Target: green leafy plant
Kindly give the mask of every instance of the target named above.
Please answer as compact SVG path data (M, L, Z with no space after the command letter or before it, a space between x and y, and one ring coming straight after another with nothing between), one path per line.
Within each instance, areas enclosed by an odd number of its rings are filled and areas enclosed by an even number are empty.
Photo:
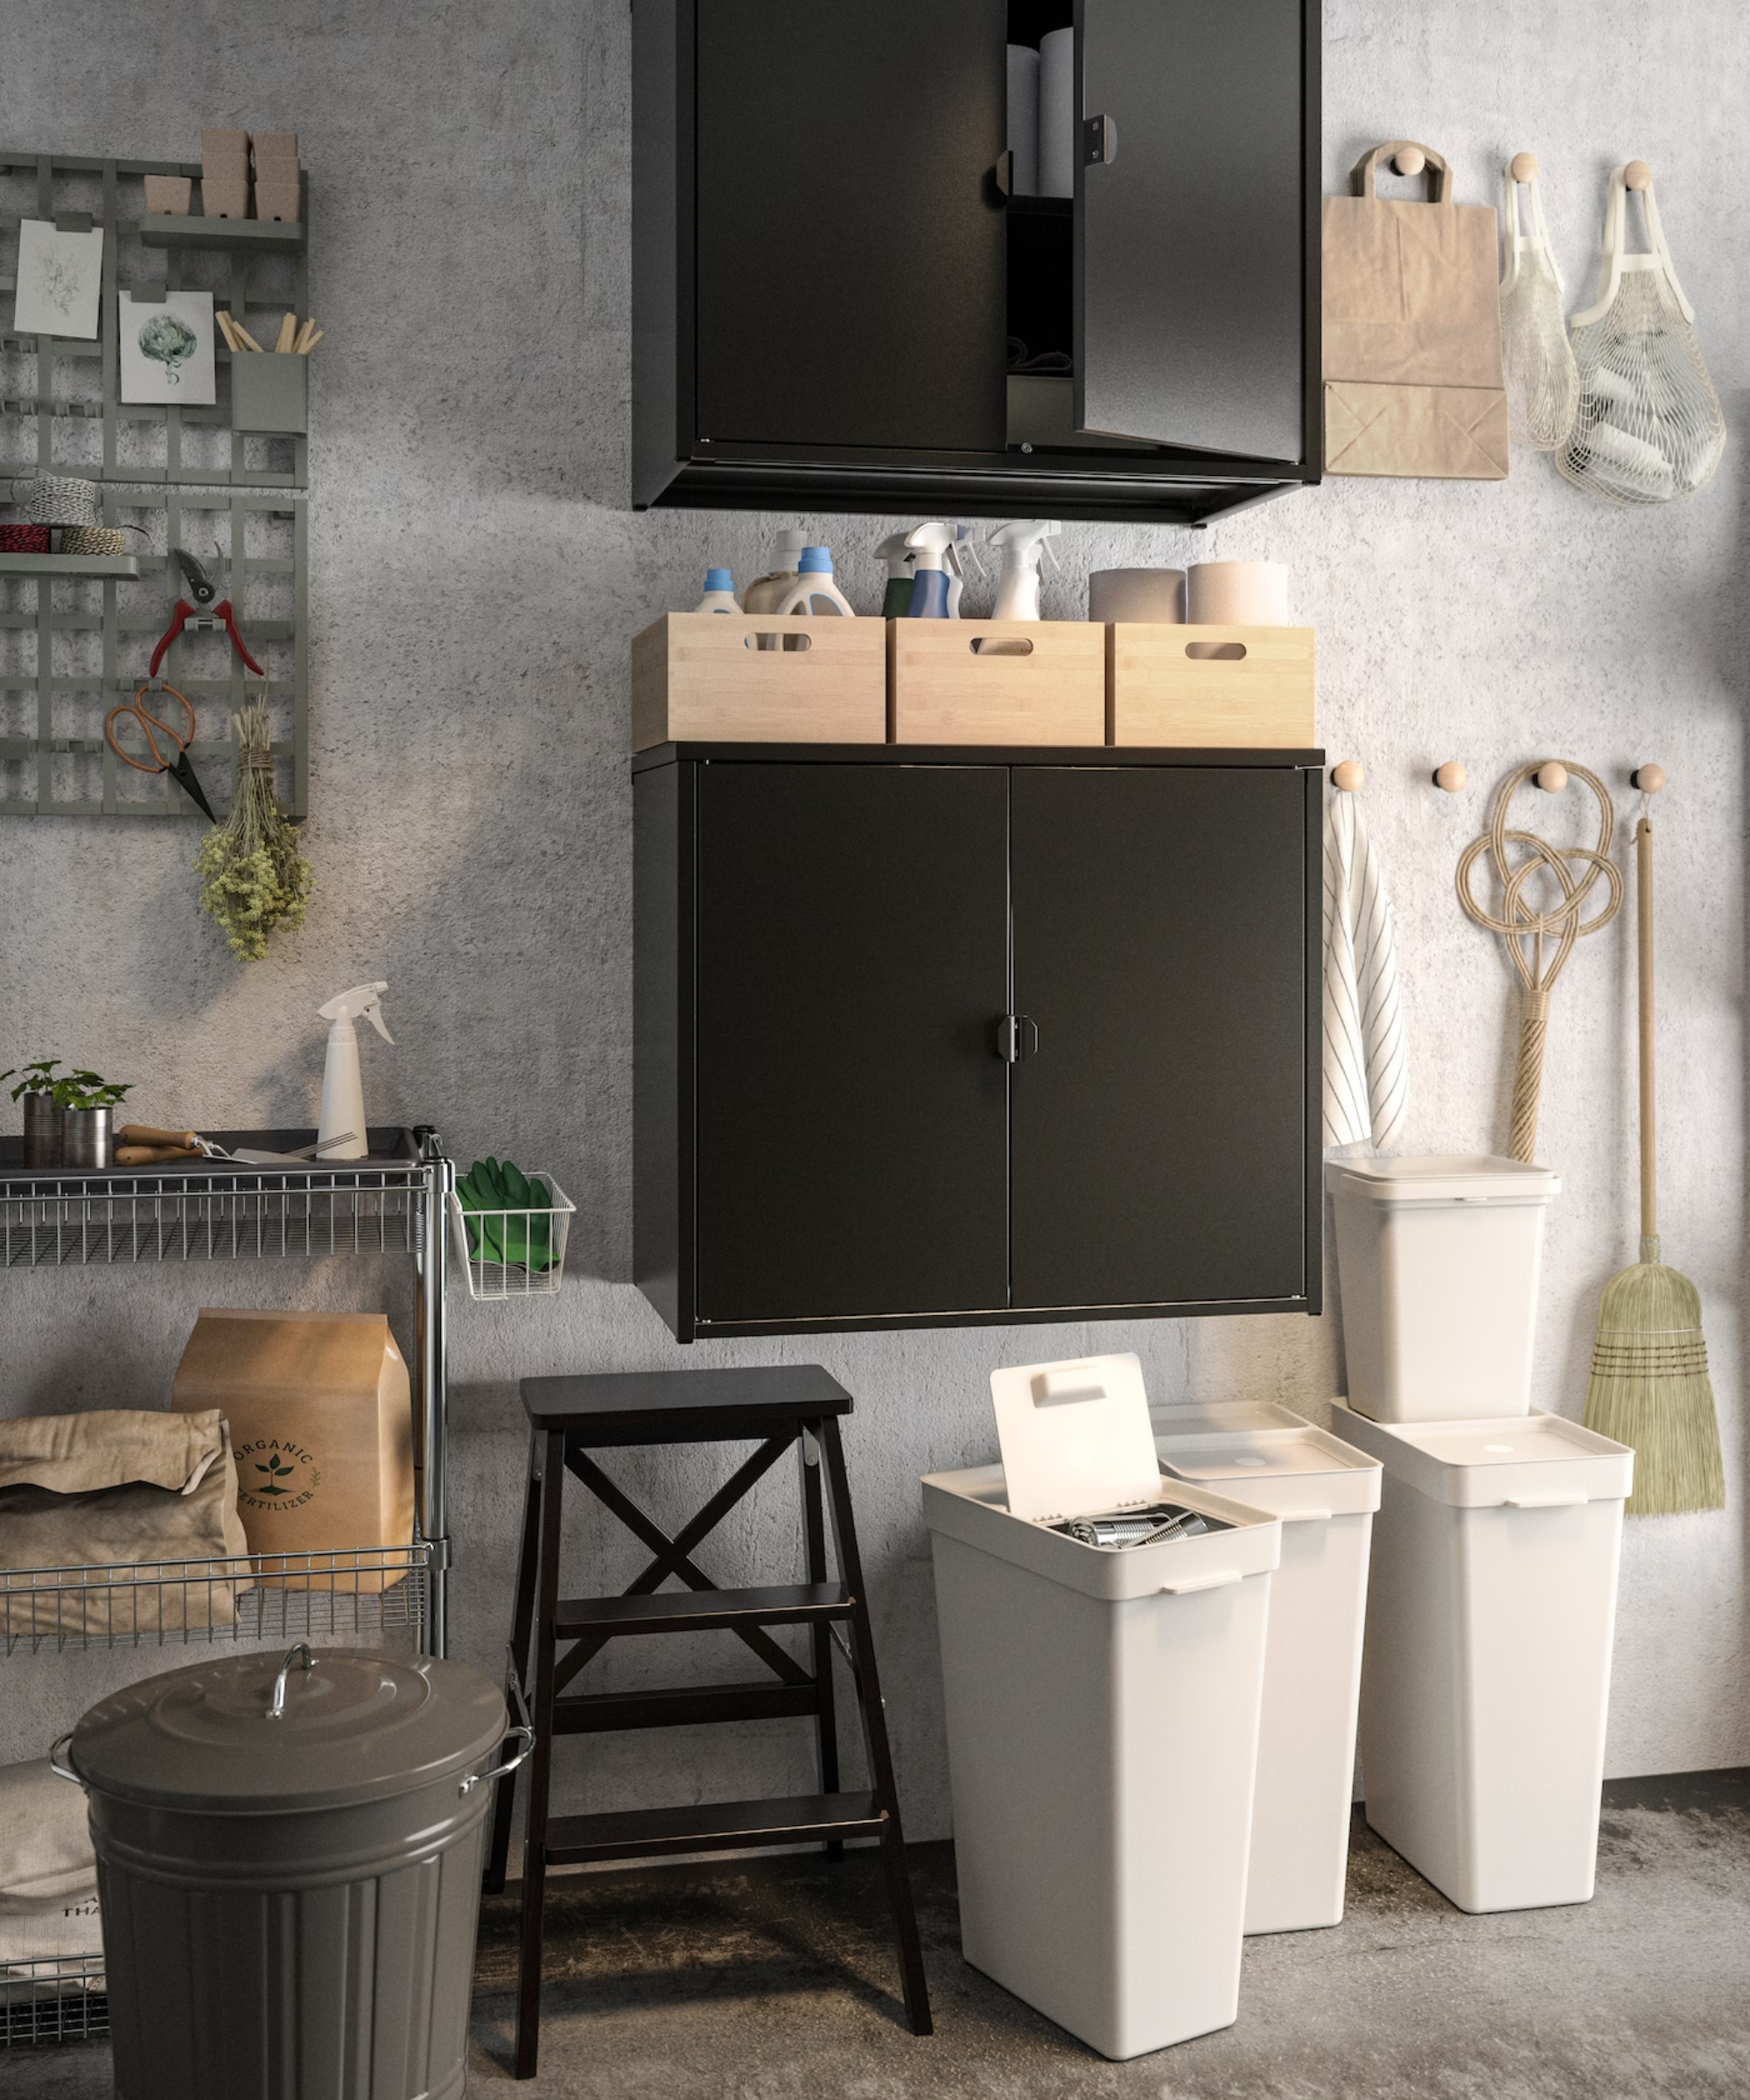
M527 1180L513 1162L475 1161L467 1175L458 1181L456 1194L464 1213L469 1254L473 1258L527 1268L531 1273L543 1273L554 1265L551 1247L551 1194L542 1179Z
M64 1110L90 1110L116 1106L132 1089L132 1085L105 1082L99 1074L87 1069L65 1074L52 1082L52 1090L55 1104Z
M0 1074L0 1084L9 1079L18 1079L19 1083L10 1089L10 1099L17 1103L24 1094L50 1093L53 1088L52 1074L61 1061L57 1058L48 1058Z
M304 924L314 872L301 852L298 832L277 801L272 768L271 731L265 685L262 698L233 717L239 740L236 796L226 823L206 835L192 866L201 878L200 905L226 933L232 950L242 960L264 957L269 936L277 929L295 930Z

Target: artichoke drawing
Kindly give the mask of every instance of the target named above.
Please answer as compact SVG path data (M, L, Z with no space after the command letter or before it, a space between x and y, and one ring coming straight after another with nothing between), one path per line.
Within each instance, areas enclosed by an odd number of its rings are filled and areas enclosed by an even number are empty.
M154 316L141 327L138 342L142 355L164 364L166 369L166 384L179 384L178 367L194 357L200 345L192 329L176 315L165 312Z

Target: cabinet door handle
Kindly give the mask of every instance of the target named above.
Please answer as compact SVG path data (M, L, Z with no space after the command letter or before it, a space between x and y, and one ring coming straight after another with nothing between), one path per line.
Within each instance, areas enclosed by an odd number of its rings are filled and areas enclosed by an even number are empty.
M1115 121L1108 116L1099 115L1085 119L1082 130L1083 165L1109 164L1116 159L1117 149L1117 132Z
M1014 158L1012 150L1004 149L990 172L990 181L998 199L1005 205L1013 195L1013 172Z
M1022 1014L1010 1014L999 1017L997 1025L997 1053L1006 1063L1014 1064L1031 1058L1038 1053L1040 1040L1038 1026L1031 1017Z

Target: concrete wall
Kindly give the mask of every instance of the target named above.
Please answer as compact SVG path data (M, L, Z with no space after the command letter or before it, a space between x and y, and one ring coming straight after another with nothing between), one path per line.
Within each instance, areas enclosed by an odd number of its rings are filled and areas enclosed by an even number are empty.
M297 127L318 205L313 306L328 331L312 375L312 914L306 931L242 966L196 911L190 833L74 821L0 822L0 1064L50 1047L136 1081L140 1110L208 1127L314 1120L323 1042L315 1004L363 977L386 977L396 1048L363 1048L373 1119L437 1122L464 1162L489 1149L554 1172L579 1206L566 1287L557 1299L507 1311L457 1304L453 1335L458 1652L493 1671L503 1642L522 1451L514 1380L529 1372L817 1359L858 1396L849 1443L906 1806L917 1836L948 1827L933 1609L918 1474L992 1456L988 1369L1097 1347L1140 1351L1155 1397L1278 1399L1318 1416L1343 1378L1334 1318L910 1334L675 1348L630 1282L630 802L626 761L628 639L659 611L691 603L708 561L754 575L774 525L803 522L834 547L853 598L875 601L878 521L628 511L628 24L624 0L254 8L63 0L32 6L0 73L0 136L71 151L192 157L203 122ZM1631 1524L1625 1550L1609 1769L1634 1774L1750 1761L1750 1705L1738 1667L1746 1628L1740 1312L1745 1198L1741 1027L1745 640L1740 521L1746 272L1725 131L1750 84L1750 19L1697 0L1668 9L1655 42L1626 0L1542 0L1535 8L1332 0L1326 10L1326 189L1378 138L1422 137L1452 157L1463 200L1493 201L1503 157L1525 145L1544 156L1553 237L1571 287L1590 284L1606 171L1633 152L1648 156L1734 438L1718 482L1690 503L1645 514L1607 509L1522 454L1506 486L1334 482L1198 536L1164 528L1071 527L1047 611L1079 617L1088 567L1260 555L1292 564L1298 613L1320 628L1321 740L1369 766L1367 811L1396 892L1412 1059L1411 1150L1503 1145L1516 1002L1501 948L1460 916L1452 869L1507 769L1554 750L1620 781L1646 757L1670 769L1661 831L1666 1246L1702 1286L1735 1506L1726 1514ZM1578 1413L1600 1284L1635 1251L1632 948L1627 920L1578 953L1556 998L1542 1147L1566 1182L1550 1224L1536 1400ZM407 1329L402 1268L331 1265L7 1277L0 1298L0 1407L10 1411L159 1401L200 1305L387 1306ZM803 1783L803 1757L752 1732L712 1745L644 1737L561 1754L567 1790L587 1771L599 1806ZM159 1666L158 1656L12 1662L0 1699L0 1756L22 1754L74 1717L97 1682ZM794 1564L792 1483L781 1477L705 1558L723 1580ZM661 1458L623 1467L657 1515L679 1520L703 1494L710 1467ZM571 1587L625 1582L638 1556L598 1544L578 1518ZM1474 771L1467 796L1436 794L1428 770L1455 755ZM1553 828L1582 821L1574 798L1536 813Z

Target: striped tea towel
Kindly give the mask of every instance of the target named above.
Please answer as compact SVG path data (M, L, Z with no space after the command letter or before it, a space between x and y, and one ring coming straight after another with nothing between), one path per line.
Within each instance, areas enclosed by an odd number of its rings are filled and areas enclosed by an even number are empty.
M1330 800L1325 867L1324 1146L1384 1151L1401 1138L1407 1113L1407 1070L1391 905L1354 794L1338 792Z

